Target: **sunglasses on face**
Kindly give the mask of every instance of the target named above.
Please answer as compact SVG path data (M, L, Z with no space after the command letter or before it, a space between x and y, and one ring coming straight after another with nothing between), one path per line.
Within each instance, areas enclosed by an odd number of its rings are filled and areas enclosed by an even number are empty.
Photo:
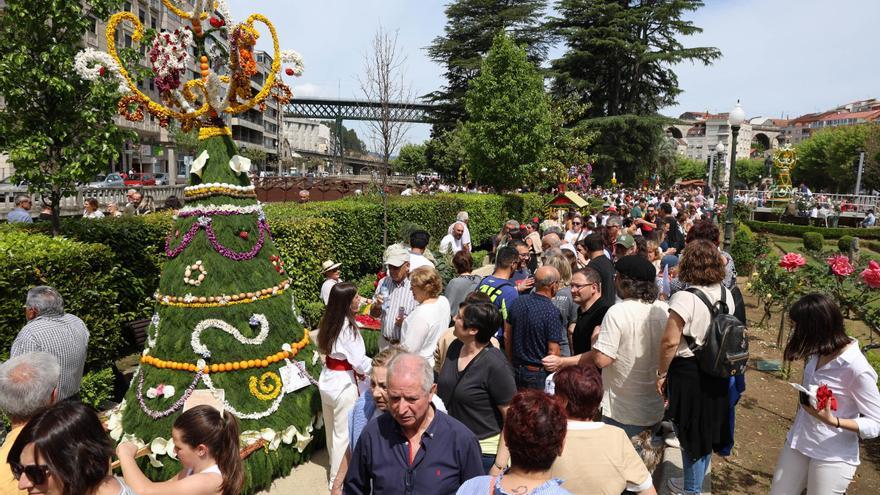
M50 472L50 467L47 465L39 465L37 464L25 465L15 462L10 462L10 468L15 479L20 480L22 474L25 474L30 481L35 485L40 485L46 483L46 479Z
M581 225L581 222L573 222L573 225Z

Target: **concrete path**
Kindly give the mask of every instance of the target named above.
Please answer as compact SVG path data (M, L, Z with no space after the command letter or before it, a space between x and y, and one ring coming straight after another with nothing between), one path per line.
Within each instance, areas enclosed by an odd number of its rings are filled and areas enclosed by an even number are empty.
M276 480L269 490L261 492L257 495L288 495L295 494L324 495L329 494L328 483L328 474L329 458L327 449L322 449L315 452L309 462L295 468L288 476Z

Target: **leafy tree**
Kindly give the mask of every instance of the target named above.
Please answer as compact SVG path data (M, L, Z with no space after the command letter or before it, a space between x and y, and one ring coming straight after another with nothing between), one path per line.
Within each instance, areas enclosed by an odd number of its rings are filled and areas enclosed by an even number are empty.
M62 197L75 194L77 182L86 182L107 168L107 164L117 155L126 139L134 139L133 133L119 129L113 122L118 96L116 84L91 84L81 79L74 70L74 57L81 48L83 35L90 26L90 17L105 18L122 3L117 0L95 0L87 3L8 0L0 17L0 91L6 105L0 112L0 153L6 153L16 170L16 180L28 180L30 192L41 196L44 202L52 208L52 234L60 233L59 207Z
M580 170L594 161L596 157L589 152L590 147L596 138L597 134L583 127L571 126L586 110L585 106L574 102L564 101L551 105L552 115L551 141L544 159L540 181L533 181L528 185L547 187L555 187L561 178L568 176L571 169Z
M857 125L828 128L816 133L809 139L802 142L797 146L798 164L792 171L792 179L795 184L803 182L813 188L833 190L837 192L851 192L854 188L856 178L859 155L859 150L863 149L875 125ZM863 172L863 181L867 177Z
M427 158L426 154L427 146L424 144L414 144L408 143L401 147L397 158L391 162L394 170L407 174L415 174L427 169Z
M466 115L464 99L470 84L480 71L482 60L492 47L495 34L502 30L508 33L518 45L524 46L531 62L538 65L546 58L549 41L542 23L547 0L454 0L445 9L447 20L444 35L436 37L428 48L429 57L445 68L446 84L444 88L427 95L429 100L440 106L434 115L436 123L432 132L435 137L454 128L457 121L463 121Z
M551 138L552 118L549 102L543 87L543 79L539 71L527 58L526 51L517 45L509 36L502 32L496 36L491 50L483 63L480 75L473 81L466 97L466 107L468 119L464 127L467 131L466 147L470 161L470 176L481 183L493 186L498 191L520 187L539 174L543 157Z
M596 171L600 178L610 177L613 170L620 178L650 177L657 163L662 134L656 114L660 109L674 104L681 91L673 66L682 62L699 62L707 64L721 55L717 49L708 47L685 47L681 39L703 31L683 17L704 5L700 0L659 1L655 0L560 0L556 6L557 15L548 21L547 28L566 45L566 53L551 62L552 83L551 90L555 99L572 98L590 107L582 120L600 133L594 149L600 156Z
M443 131L441 135L433 138L427 143L426 152L427 163L432 170L436 170L444 176L461 178L467 175L460 172L467 170L468 155L466 145L466 131L463 124L459 123L454 129Z
M868 133L865 142L865 160L862 178L862 191L880 190L880 125L870 125Z
M675 169L675 175L677 179L685 180L704 179L707 177L707 164L703 161L682 156L678 156L676 160Z
M239 151L240 155L251 160L252 165L259 169L264 165L267 157L267 153L265 151L257 149L244 146L240 146Z
M748 185L756 184L765 173L764 159L758 158L752 159L736 159L736 173L735 182L742 182Z
M342 135L343 149L347 152L352 152L360 154L364 154L367 153L366 145L359 137L354 129L350 129L343 125L342 128ZM321 121L322 124L330 128L331 140L335 143L337 130L335 122L331 121Z

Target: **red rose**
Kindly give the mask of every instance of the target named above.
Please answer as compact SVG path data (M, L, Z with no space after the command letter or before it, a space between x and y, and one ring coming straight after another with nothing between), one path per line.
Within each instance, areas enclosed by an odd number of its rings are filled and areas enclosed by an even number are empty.
M820 410L825 409L826 405L830 402L830 406L831 410L836 411L837 409L837 403L836 399L833 395L833 393L825 383L819 387L816 394L817 400L817 409Z
M869 263L867 268L860 274L861 278L865 284L872 288L880 288L880 264L873 260L869 262Z
M855 271L849 260L845 255L838 255L828 258L826 261L829 265L832 272L839 277L845 277L850 275Z
M782 257L779 262L779 266L784 268L790 272L796 271L800 267L806 264L805 258L801 255L797 253L788 253Z
M210 22L211 26L215 28L219 28L223 26L224 22L220 19L216 17L211 17Z
M294 71L292 68L287 68L285 71L285 73L289 76L293 76L295 72Z

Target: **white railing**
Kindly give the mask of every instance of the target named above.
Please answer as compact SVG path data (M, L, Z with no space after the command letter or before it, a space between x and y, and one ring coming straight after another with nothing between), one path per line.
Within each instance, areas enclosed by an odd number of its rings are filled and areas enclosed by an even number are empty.
M82 212L84 200L88 198L93 198L97 199L102 208L113 201L121 207L127 203L126 191L132 187L104 187L100 188L78 187L76 195L62 198L60 206L63 215L74 215ZM175 196L182 199L185 185L176 185L174 186L150 186L136 187L145 197L151 196L157 207L162 205L168 197ZM24 194L29 194L26 187L19 187L3 190L0 194L0 214L6 215L14 206L15 197ZM34 199L32 214L39 213L41 202L36 195L31 195Z
M857 195L822 193L814 193L808 194L796 192L792 196L790 200L805 199L810 203L815 203L819 206L835 204L843 204L843 212L866 214L868 210L876 209L880 203L880 196L872 195ZM740 198L746 198L747 203L755 207L783 207L787 201L773 196L770 191L736 190L735 194Z

